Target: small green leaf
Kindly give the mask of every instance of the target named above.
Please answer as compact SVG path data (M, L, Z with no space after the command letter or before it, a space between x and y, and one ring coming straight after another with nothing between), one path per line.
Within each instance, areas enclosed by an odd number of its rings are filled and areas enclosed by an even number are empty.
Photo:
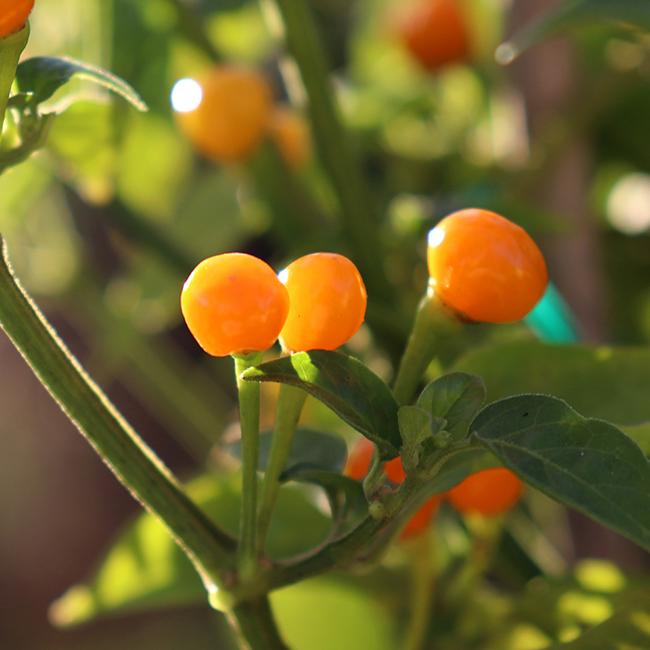
M117 540L102 562L98 570L88 582L73 587L54 603L50 611L51 618L55 624L63 627L77 625L101 616L120 612L205 602L206 596L205 590L192 566L160 522L149 514L143 514L132 523ZM329 520L294 486L284 486L281 491L269 534L268 548L272 557L285 558L307 551L325 540L330 526ZM240 479L238 474L226 476L205 475L188 484L187 491L194 501L225 529L234 534L238 531Z
M68 58L46 57L33 57L22 62L18 67L16 75L18 86L21 92L30 94L34 103L39 104L51 98L55 92L65 85L74 77L88 80L115 93L123 98L140 111L148 111L147 106L139 95L127 82L107 71L95 66Z
M397 418L398 405L387 385L358 360L341 353L317 350L298 353L247 370L242 377L249 381L269 381L298 386L325 404L351 426L375 443L384 461L397 456L401 443Z
M482 377L487 387L489 401L495 401L515 394L528 393L552 394L565 400L580 412L623 425L635 425L650 421L650 400L646 399L650 391L650 346L622 347L548 344L532 341L518 341L477 348L464 355L455 365L455 370L472 373Z
M368 513L368 506L361 483L343 475L311 466L303 463L289 468L281 476L282 482L291 481L316 485L323 488L327 496L331 509L334 522L334 533L342 532L350 527Z
M451 434L453 439L458 440L463 438L467 435L470 424L486 400L486 389L483 380L478 376L460 372L454 372L436 379L426 386L417 401L417 405L429 413L435 418L444 418L446 422L445 429Z
M496 54L497 60L503 64L509 64L525 50L549 37L579 25L596 22L611 21L640 27L646 29L650 28L650 4L645 0L565 0L543 14L537 19L514 35L510 40L499 47Z
M409 446L418 445L432 435L432 417L429 412L418 406L413 406L407 405L400 408L398 412L398 419L400 432L403 442L403 448ZM441 421L443 426L446 421Z
M401 453L402 463L407 474L411 474L432 464L434 457L439 455L442 447L441 440L441 434L445 433L447 443L449 437L448 433L442 430L446 428L446 420L442 418L433 418L429 412L417 406L407 406L400 407L398 414L400 432L403 442Z
M291 450L286 463L288 467L301 464L306 464L322 469L340 472L344 467L347 456L347 446L341 438L330 434L306 428L299 428L295 432ZM261 432L260 439L259 470L264 470L267 465L273 438L273 431ZM241 444L239 440L226 447L227 452L237 458L241 458Z
M471 427L472 433L508 467L518 474L527 482L554 498L581 511L631 539L646 549L650 549L650 465L639 447L616 427L601 420L584 418L563 401L554 397L539 395L520 395L491 404L478 415Z

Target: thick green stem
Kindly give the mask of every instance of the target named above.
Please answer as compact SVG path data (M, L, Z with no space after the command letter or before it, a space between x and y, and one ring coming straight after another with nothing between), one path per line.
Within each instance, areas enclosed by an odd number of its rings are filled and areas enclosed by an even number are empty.
M240 646L244 649L253 650L288 650L288 646L283 641L275 623L268 597L264 596L250 601L243 602L234 607L229 617L233 620L234 626L238 633Z
M303 390L287 385L282 385L279 394L276 418L271 449L262 487L257 520L257 553L261 556L264 552L265 544L280 486L279 478L284 468L291 449L295 432L307 395Z
M6 109L20 56L28 41L29 35L29 26L25 24L25 27L20 31L0 39L0 135L1 137L3 127Z
M208 589L212 590L221 585L223 574L233 569L235 544L231 538L217 528L207 517L184 493L172 474L138 436L100 389L86 373L15 279L11 271L4 242L0 236L3 254L0 263L0 325L48 391L120 481L145 508L162 520L174 538L189 556Z
M378 232L378 221L373 209L373 198L362 172L361 163L342 124L329 79L330 70L324 54L321 39L308 4L305 0L261 0L269 16L279 17L279 21L270 19L272 26L279 25L286 41L287 46L299 69L308 100L315 141L322 163L331 180L341 208L342 225L371 293L386 298L391 296L392 290L384 273L381 241Z
M433 290L430 286L418 307L415 320L394 384L393 393L399 404L408 404L412 398L427 368L438 352L442 342L458 324L454 317L450 315L434 295Z
M241 580L245 581L252 577L256 570L257 473L259 454L260 383L244 381L241 376L244 371L261 361L261 353L234 356L237 386L239 397L242 449L242 487L239 552L238 563Z

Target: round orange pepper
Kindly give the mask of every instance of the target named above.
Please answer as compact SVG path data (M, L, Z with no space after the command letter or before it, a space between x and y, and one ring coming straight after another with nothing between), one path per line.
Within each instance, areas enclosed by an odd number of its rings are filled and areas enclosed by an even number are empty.
M26 23L31 12L34 6L34 0L0 0L0 38L6 37L22 29Z
M231 163L244 161L252 154L265 137L272 109L272 91L264 77L256 71L240 67L220 66L212 69L205 75L197 79L193 89L197 100L184 107L181 102L177 106L176 118L183 132L203 155L218 162Z
M211 356L224 356L266 350L274 344L285 321L289 308L289 298L286 290L270 266L256 257L240 253L229 253L208 258L199 264L186 281L181 294L181 309L188 327L200 346Z
M430 72L436 71L448 65L465 61L469 58L471 50L471 38L467 20L457 0L419 0L412 6L408 6L398 21L397 36L416 61Z
M464 514L480 514L488 516L495 516L503 513L512 508L518 501L523 490L523 485L520 479L512 472L505 468L495 468L481 471L469 476L445 495L456 510Z
M299 258L278 275L286 287L290 297L290 308L288 317L280 335L281 342L285 349L292 351L306 351L314 349L333 350L343 345L358 331L364 321L367 303L366 289L358 269L347 257L333 253L315 253Z
M431 285L439 299L462 318L479 322L501 323L517 321L522 318L534 307L545 291L548 280L547 268L542 253L528 234L519 226L493 212L480 209L466 209L446 217L429 233L428 248L428 262Z

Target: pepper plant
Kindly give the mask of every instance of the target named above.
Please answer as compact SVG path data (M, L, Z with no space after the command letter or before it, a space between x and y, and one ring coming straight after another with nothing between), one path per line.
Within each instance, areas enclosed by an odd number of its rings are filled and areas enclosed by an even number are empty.
M205 353L214 357L232 356L239 399L241 442L230 450L241 462L233 516L212 516L209 496L219 477L209 475L185 487L142 440L67 348L13 274L4 240L0 268L0 325L46 388L123 485L148 512L126 536L155 521L158 533L175 541L174 562L184 554L201 580L204 600L227 618L241 648L256 650L296 647L274 615L273 596L279 591L322 575L376 565L396 540L407 543L427 535L441 504L450 504L467 518L476 536L485 542L503 522L499 517L518 502L525 484L613 529L645 549L650 549L650 487L647 428L623 428L581 412L552 392L557 380L530 393L517 392L528 384L513 368L498 400L499 367L509 359L479 356L440 372L445 353L475 323L512 323L527 316L547 291L548 273L541 251L524 229L493 211L472 207L449 215L430 231L427 243L429 277L390 385L360 360L341 350L363 325L368 304L390 305L396 295L381 263L382 243L376 233L373 196L341 122L319 36L308 3L298 0L266 1L297 68L307 101L316 151L332 189L351 257L314 249L277 273L266 262L244 253L217 253L190 270L181 294L181 309L188 327ZM0 20L0 126L8 109L12 119L0 142L0 171L20 163L44 145L58 111L49 101L77 75L97 82L143 111L147 108L132 87L108 72L73 60L40 57L18 61L30 34L26 21L32 3L17 3L25 9L19 20ZM273 106L264 81L242 70L219 70L211 77L216 105L229 102L245 86L254 129L237 143L227 125L247 116L232 106L207 140L197 135L200 104L182 111L177 120L205 154L221 161L249 155L263 137ZM401 648L431 648L437 641L431 625L431 566L420 577ZM335 433L303 430L298 425L308 399L319 402L362 437L348 459ZM159 583L134 592L131 603L163 604L197 596L197 582L172 571ZM92 590L101 588L101 573L95 585L72 589L53 609L53 618L62 624L93 616ZM464 597L483 560L474 558L440 597L452 611ZM273 431L260 435L261 385L280 384ZM648 645L647 614L645 627L631 619L617 631L602 632L621 644L636 633ZM508 51L509 56L563 21L559 17L524 34ZM290 493L290 483L315 487L328 505L317 510L307 490ZM291 543L279 544L272 537L276 523L288 527ZM282 510L287 498L300 499L293 519ZM368 323L380 336L387 330L369 309ZM513 349L510 364L530 368L530 361ZM578 17L588 2L569 3ZM282 351L270 352L278 339Z

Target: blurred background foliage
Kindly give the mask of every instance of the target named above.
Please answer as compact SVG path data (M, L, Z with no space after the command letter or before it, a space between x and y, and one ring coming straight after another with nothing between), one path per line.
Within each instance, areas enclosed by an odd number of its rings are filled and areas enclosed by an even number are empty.
M299 169L288 169L271 145L264 145L247 164L220 167L196 154L177 126L169 99L175 82L224 61L255 66L269 77L277 99L302 106L304 97L294 69L268 29L260 4L251 0L38 0L27 55L68 55L112 70L136 88L151 109L144 114L84 83L75 81L75 103L66 95L50 100L60 110L45 150L0 176L0 228L10 245L17 273L85 364L168 463L187 478L207 464L214 470L211 491L234 490L227 471L234 465L214 444L237 436L230 362L204 358L180 323L179 288L194 264L207 255L234 250L253 252L279 269L302 252L320 249L356 254L345 236L331 188L316 157ZM535 46L510 67L497 66L493 54L503 39L549 5L539 0L464 0L474 35L472 61L431 75L419 68L396 41L391 25L400 0L311 0L335 75L335 86L352 142L360 152L379 216L377 260L395 292L391 299L371 295L369 323L350 344L351 351L388 379L426 280L425 233L451 210L472 205L496 209L527 228L544 245L552 278L574 312L580 338L595 343L650 345L650 158L647 135L650 110L650 37L646 31L603 21L572 29L570 36ZM0 641L11 650L33 649L229 647L222 620L199 602L196 582L170 542L143 519L140 542L122 541L89 587L70 592L77 614L52 612L57 621L127 607L182 603L184 608L105 619L72 631L55 631L47 621L47 606L73 583L89 578L89 569L136 508L83 445L3 339L0 344L3 383L0 398L0 566L1 579ZM647 588L610 563L573 563L589 554L610 558L625 568L647 568L647 557L631 545L532 493L509 519L487 580L471 575L460 609L441 599L435 625L442 647L529 650L575 639L585 627L621 624L617 617L635 614L625 603L647 601ZM417 552L397 546L377 570L317 579L277 594L274 601L282 627L298 649L394 648L408 601L404 596ZM460 559L472 551L472 529L445 509L427 543L443 566L440 593L458 576ZM534 336L526 326L472 327L442 362L451 365L469 344L488 341L505 346L492 351L514 371L521 367L516 345ZM296 490L289 514L306 511L315 537L323 523L319 500ZM335 417L310 400L304 421L311 426L353 436ZM483 364L496 394L508 380L497 373L489 352L458 364ZM614 394L623 359L615 359L598 389L602 400ZM508 381L562 384L549 370ZM628 399L640 405L649 379L641 372ZM266 388L264 426L271 426L274 391ZM577 377L561 390L593 394ZM183 576L171 599L166 591L177 569ZM618 423L637 424L649 414L626 420L619 404ZM544 362L529 349L531 370ZM295 550L283 529L278 543ZM154 584L144 601L137 587Z

